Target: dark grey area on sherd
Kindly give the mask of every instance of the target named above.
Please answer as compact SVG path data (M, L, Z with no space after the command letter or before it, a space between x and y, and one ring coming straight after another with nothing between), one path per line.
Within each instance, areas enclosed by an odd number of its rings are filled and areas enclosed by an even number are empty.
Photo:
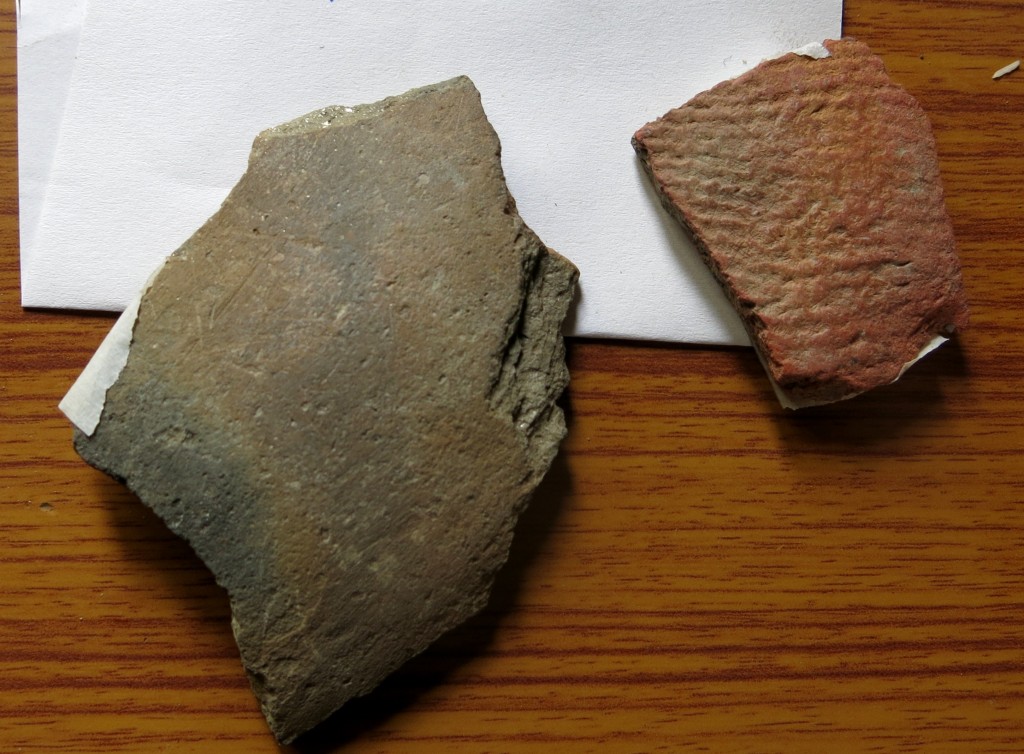
M324 719L350 698L369 692L388 674L485 605L494 575L506 559L516 519L556 454L566 426L556 402L568 380L560 328L574 292L577 270L545 247L519 216L503 179L499 143L470 80L460 78L367 106L327 108L258 136L247 171L216 214L171 256L143 298L126 367L109 392L99 425L91 438L76 432L75 446L84 459L125 483L198 553L230 596L233 628L245 667L274 734L286 743Z

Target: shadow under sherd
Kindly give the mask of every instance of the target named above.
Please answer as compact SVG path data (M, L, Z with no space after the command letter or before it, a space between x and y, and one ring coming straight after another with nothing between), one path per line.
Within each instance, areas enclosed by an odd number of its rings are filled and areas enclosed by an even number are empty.
M172 600L185 613L204 623L223 624L225 636L230 637L230 607L227 594L216 582L210 571L188 543L169 529L163 520L124 485L96 470L94 475L98 489L95 498L107 501L106 512L109 524L116 534L114 539L120 551L120 561L135 564L146 572L139 577L151 582L162 598Z
M812 448L865 452L919 432L923 425L948 418L953 402L959 402L969 389L969 366L959 340L955 338L913 366L897 381L843 401L794 411L779 409L778 424L782 441L795 449Z

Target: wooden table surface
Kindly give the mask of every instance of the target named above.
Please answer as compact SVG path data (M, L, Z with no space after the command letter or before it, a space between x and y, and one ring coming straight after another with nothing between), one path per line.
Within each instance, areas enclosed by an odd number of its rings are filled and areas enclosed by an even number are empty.
M490 608L304 739L296 750L311 752L903 752L1024 752L1024 294L1024 70L994 82L991 73L1024 54L1024 6L1020 0L847 0L845 32L870 44L932 117L973 316L970 329L891 386L847 403L793 414L779 408L750 350L584 341L570 343L569 439L520 527ZM0 15L0 442L0 752L276 752L237 658L225 597L190 550L124 489L77 459L56 404L112 323L110 316L22 310L18 303L15 39L12 3Z

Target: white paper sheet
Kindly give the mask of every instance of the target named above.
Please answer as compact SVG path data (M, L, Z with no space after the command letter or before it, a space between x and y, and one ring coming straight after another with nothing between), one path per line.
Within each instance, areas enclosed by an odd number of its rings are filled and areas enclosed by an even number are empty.
M532 0L501 4L482 0L279 0L273 3L183 1L154 4L109 0L90 5L78 50L78 61L34 248L23 259L23 304L33 306L123 309L154 268L211 214L243 171L252 137L260 130L327 104L361 104L459 74L471 75L503 144L503 164L522 216L548 244L573 260L581 269L581 296L572 331L578 334L713 343L745 343L743 330L679 229L661 209L630 147L630 136L639 127L698 92L767 58L810 41L840 36L841 0L737 0L712 4L704 0L590 0L569 5Z
M46 187L57 145L61 121L69 91L82 22L85 14L86 0L21 0L17 7L18 118L20 241L23 258L30 258L34 253L36 232Z

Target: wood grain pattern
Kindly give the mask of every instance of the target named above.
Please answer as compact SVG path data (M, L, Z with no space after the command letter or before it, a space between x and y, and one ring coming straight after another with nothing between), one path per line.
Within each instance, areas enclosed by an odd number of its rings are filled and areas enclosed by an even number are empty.
M846 0L846 31L880 51L895 78L920 99L934 126L973 315L971 329L893 386L850 402L792 415L778 408L752 352L602 341L571 343L570 438L522 524L490 608L294 747L305 752L808 752L839 751L1016 752L1024 750L1024 361L1021 319L1024 302L1024 71L993 82L991 72L1024 54L1024 17L1019 0ZM122 488L78 461L55 405L112 323L110 316L22 311L18 304L14 17L9 3L0 17L0 391L0 750L32 752L277 752L247 686L230 633L225 598L192 553Z

